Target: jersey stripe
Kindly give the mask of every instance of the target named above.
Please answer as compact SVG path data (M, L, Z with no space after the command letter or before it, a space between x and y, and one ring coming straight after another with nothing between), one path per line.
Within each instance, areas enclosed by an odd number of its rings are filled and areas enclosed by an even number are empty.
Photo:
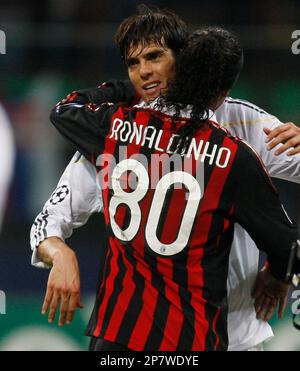
M214 350L217 350L220 342L220 339L218 334L216 330L216 324L221 312L221 308L219 307L215 316L212 323L212 328L213 332L216 336L216 342L215 340Z
M170 288L169 283L172 282L173 270L173 263L171 258L156 256L155 269L160 275L155 277L157 281L153 283L160 293L158 300L157 307L155 311L152 328L146 345L146 349L151 349L153 345L156 349L160 349L162 342L166 342L165 334L169 330L166 329L170 308L174 308L170 304L170 298L171 296L180 303L180 299L175 297L175 290L173 296L170 292ZM172 199L173 187L166 191L166 195L164 205L160 215L156 232L155 232L159 241L166 243L169 243L173 241L166 241L167 237L164 232L164 226L168 219L168 215L172 207L170 204ZM164 122L163 130L164 130L161 142L162 147L166 147L171 137L170 124L169 122ZM160 168L161 170L160 179L166 172L172 171L173 164L170 164L170 169L167 169L166 165L169 165L162 159ZM176 350L177 341L175 336L167 346L172 350ZM154 154L159 155L158 150ZM180 319L176 324L180 325ZM173 328L175 330L174 325Z
M174 271L173 273L174 265L171 259L161 258L157 258L158 263L157 268L164 278L166 289L165 291L166 299L172 303L172 306L169 306L168 313L166 319L164 332L159 349L162 350L176 350L182 328L183 318L181 300L179 296L179 287L174 281ZM175 220L174 215L179 210L184 210L185 202L183 208L180 203L176 204L176 210L171 201L174 190L170 190L167 196L168 202L165 203L165 208L166 214L161 219L161 226L162 230L160 234L159 239L165 243L169 243L174 242L169 240L167 235L170 230L169 228L162 228L167 222L171 223ZM177 239L177 232L175 237L173 232L173 240ZM176 229L174 224L174 231L178 231L178 224Z
M123 254L124 265L126 266L126 273L123 282L123 290L120 293L113 309L110 322L105 334L105 338L111 340L109 341L115 342L123 320L126 312L131 301L136 288L136 285L133 280L133 271L134 269L130 262L126 258Z
M192 294L192 304L195 309L196 307L195 332L195 336L193 346L193 350L202 350L206 349L205 342L206 344L207 331L208 333L211 324L207 321L206 316L205 304L208 303L203 294L203 287L207 285L205 281L205 260L204 262L205 251L204 247L207 243L213 220L212 214L209 210L214 209L218 209L219 200L223 190L223 188L229 173L230 167L223 169L214 167L205 191L205 197L202 201L200 206L199 217L197 220L197 224L195 229L199 235L194 239L198 241L198 245L203 247L201 249L197 249L197 254L194 260L199 259L201 265L199 275L199 282L192 282L190 283ZM191 255L191 259L188 266L193 266L192 253ZM195 285L200 288L197 290L195 289ZM196 279L194 273L192 280ZM213 138L211 137L210 141L214 142Z
M188 248L183 256L180 257L181 266L175 264L174 275L174 279L180 286L179 292L180 294L182 304L183 312L185 315L177 348L179 350L190 350L192 349L195 332L195 319L196 313L193 307L192 299L193 283L191 279L194 273L193 269L190 267L196 267L197 263L195 263L194 258L197 254L197 247L192 242L196 226L196 221L193 226L188 244ZM201 137L204 141L208 141L211 134L211 130L208 130L207 127L203 127L200 131ZM200 166L202 166L199 161L197 165L194 161L193 165L194 165L193 169L199 171ZM197 268L198 271L197 276L201 282L201 270L200 264ZM191 252L193 247L196 251Z
M212 344L213 340L216 335L213 329L212 322L213 321L212 314L221 307L225 310L226 306L222 299L227 297L226 291L222 290L223 282L227 280L227 267L223 267L222 261L228 261L229 253L230 241L226 240L223 232L224 222L222 223L218 213L213 213L211 221L210 230L208 234L208 241L205 246L203 259L204 277L204 284L207 289L202 295L206 302L205 307L206 316L210 324L206 339L206 347L212 348ZM230 149L232 154L230 161L226 169L215 168L211 179L214 195L207 194L207 196L212 196L207 199L211 206L221 210L231 209L232 205L223 204L223 197L228 200L225 196L231 193L225 191L227 183L227 179L230 173L237 151L237 145L226 136L223 141L222 146ZM212 282L212 277L211 272L214 272L219 279ZM221 234L223 239L216 240ZM209 192L210 188L208 185L206 192ZM223 220L227 219L223 215ZM214 142L219 141L216 138ZM217 251L215 246L218 246ZM214 291L217 294L213 295Z
M226 99L226 103L233 104L241 105L251 109L260 113L263 114L267 115L267 112L266 112L258 107L253 105L250 103L246 101Z
M159 288L162 284L156 280L158 278L151 273L155 270L156 262L156 258L151 255L148 258L148 249L145 237L145 229L147 221L147 216L149 212L153 196L153 190L149 190L147 195L140 203L141 210L145 210L145 214L142 217L140 229L135 239L137 246L144 247L139 249L140 254L139 256L143 261L144 268L141 272L144 276L146 274L146 280L143 295L143 305L140 312L137 317L137 321L133 329L129 344L133 346L138 338L143 350L146 346L147 340L149 339L151 330L154 322L155 322L155 309L162 306L158 303L159 299ZM147 113L139 114L139 119L146 125L150 125L156 127L158 130L163 128L163 123L159 120L152 118L148 124L149 114ZM140 153L147 157L149 165L151 164L151 155L155 153L154 147L150 150L145 147L142 147ZM153 300L156 305L154 306L150 299L153 295ZM145 268L148 268L147 274ZM143 326L139 327L142 322Z
M132 147L126 149L128 149L128 156L138 153L141 147L142 146L130 146ZM139 117L135 118L146 125L148 121L148 116L144 114L143 117L139 112ZM144 267L141 270L138 263L135 267L143 276L144 272L145 274ZM133 331L127 326L127 331L128 333L125 335L127 339L129 336L129 331ZM129 348L136 349L134 342L131 346L130 344L130 339L129 342ZM127 291L127 286L123 282L123 292ZM126 217L130 218L130 216L127 209L126 209L126 213L125 218L126 220ZM119 298L121 300L119 304L123 307L125 303ZM127 295L123 295L123 299L127 298L126 299L126 301L129 293L127 293ZM134 292L130 293L131 298L134 298ZM117 244L120 244L120 241L116 241ZM106 339L109 334L107 332L106 334ZM111 318L111 322L115 319ZM147 272L146 276L147 278L147 276L149 272ZM124 310L123 315L125 315L125 311ZM140 296L139 292L137 295ZM138 256L136 258L139 260ZM125 304L126 305L127 305L127 301ZM137 306L138 310L139 306ZM119 223L117 224L120 224L120 220ZM122 321L124 318L123 316ZM122 248L121 245L120 248ZM124 250L124 245L123 248ZM145 275L144 278L145 280ZM145 291L145 286L144 289Z
M101 303L99 306L98 311L97 320L93 334L94 337L99 337L103 322L105 313L109 298L112 292L114 285L114 281L118 273L118 270L116 266L116 259L119 253L112 250L111 252L112 254L110 258L110 267L111 267L109 275L103 283L102 298ZM109 140L105 140L103 154L113 154L118 147L116 142ZM107 205L109 190L107 186L108 184L108 175L107 177L106 182L106 187L102 187L103 203ZM108 208L104 207L104 213L107 227L108 227L109 215ZM120 109L112 116L112 121L117 117L121 116L122 118L123 115ZM107 138L111 135L112 127L111 127L107 136ZM109 238L109 249L111 249L111 242L112 238ZM106 168L110 169L112 163L108 163Z
M117 251L114 251L111 259L110 260L110 274L105 283L104 293L104 297L99 309L98 315L98 319L96 327L93 336L98 337L99 337L102 327L107 306L110 298L113 293L115 286L115 280L119 272L118 266L118 262L119 254ZM109 243L111 244L112 242L112 238L109 238Z

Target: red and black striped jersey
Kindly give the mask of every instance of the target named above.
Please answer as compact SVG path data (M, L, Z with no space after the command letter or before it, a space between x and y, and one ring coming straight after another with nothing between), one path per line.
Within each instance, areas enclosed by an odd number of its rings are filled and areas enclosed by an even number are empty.
M56 127L76 148L96 165L102 189L105 219L109 238L109 244L102 281L88 330L89 335L124 345L134 350L227 350L227 301L226 284L228 269L228 258L233 235L233 226L236 221L245 228L259 247L267 253L271 271L276 278L285 279L291 245L298 237L296 226L289 220L278 198L277 193L257 156L249 146L238 139L231 137L215 123L209 120L202 124L185 145L180 155L176 151L180 129L192 124L188 118L174 119L168 114L141 107L126 108L121 105L106 104L99 106L66 100L52 111L51 120Z

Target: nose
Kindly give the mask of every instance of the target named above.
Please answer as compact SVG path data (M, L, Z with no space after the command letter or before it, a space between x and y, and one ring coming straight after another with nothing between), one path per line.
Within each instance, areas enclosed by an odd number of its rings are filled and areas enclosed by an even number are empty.
M143 60L140 65L140 75L143 80L147 80L152 74L153 72L151 62L146 60L147 61Z

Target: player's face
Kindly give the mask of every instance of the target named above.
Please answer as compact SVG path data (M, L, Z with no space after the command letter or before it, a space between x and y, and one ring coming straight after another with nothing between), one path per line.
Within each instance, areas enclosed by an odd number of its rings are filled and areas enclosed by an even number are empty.
M172 50L164 46L158 45L154 43L151 43L145 47L141 45L129 51L126 61L129 77L138 95L144 100L148 102L151 101L161 95L165 90L167 88L168 80L174 76L175 72L175 59Z

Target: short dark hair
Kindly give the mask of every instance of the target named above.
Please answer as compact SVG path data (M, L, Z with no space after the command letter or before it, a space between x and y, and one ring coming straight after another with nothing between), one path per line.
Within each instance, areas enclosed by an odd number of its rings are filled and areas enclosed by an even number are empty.
M194 31L188 38L186 46L182 51L176 60L176 74L174 78L170 83L166 97L166 103L175 107L177 112L187 105L192 105L192 117L198 120L207 117L207 113L210 107L222 93L231 89L237 79L243 64L243 51L240 43L237 37L227 30L217 27L206 27Z
M130 49L141 44L145 46L152 42L162 46L166 46L173 51L174 55L177 55L185 45L188 34L188 28L184 21L174 13L168 10L155 9L151 9L143 4L138 7L138 14L133 15L123 21L116 32L115 39L123 59L126 60Z

